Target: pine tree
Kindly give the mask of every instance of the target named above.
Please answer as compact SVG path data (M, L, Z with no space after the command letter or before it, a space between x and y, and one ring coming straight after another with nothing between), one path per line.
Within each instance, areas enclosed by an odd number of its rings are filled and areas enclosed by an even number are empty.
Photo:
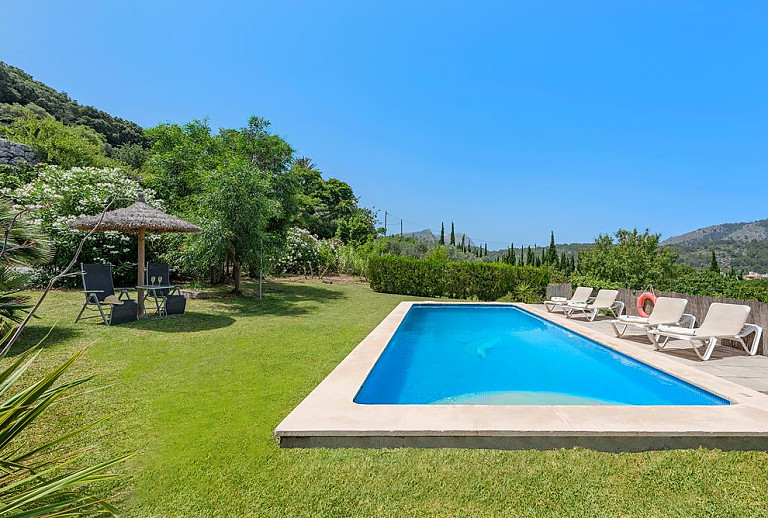
M450 241L450 245L453 246L457 245L456 244L454 227L454 223L452 221L451 224Z
M439 241L439 245L445 245L445 232L444 223L441 222L441 228Z
M720 269L716 256L714 249L711 252L710 272L711 271L716 273L720 273Z

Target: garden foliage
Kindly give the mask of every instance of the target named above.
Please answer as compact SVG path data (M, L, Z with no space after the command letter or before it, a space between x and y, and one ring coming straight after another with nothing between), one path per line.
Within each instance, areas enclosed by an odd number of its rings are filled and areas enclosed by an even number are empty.
M535 298L541 299L545 293L549 278L547 270L533 267L517 267L501 263L455 262L430 259L424 260L401 257L385 256L371 256L368 265L368 275L372 289L381 292L420 296L468 299L476 298L484 301L497 300L510 294L515 301L525 297L530 302Z

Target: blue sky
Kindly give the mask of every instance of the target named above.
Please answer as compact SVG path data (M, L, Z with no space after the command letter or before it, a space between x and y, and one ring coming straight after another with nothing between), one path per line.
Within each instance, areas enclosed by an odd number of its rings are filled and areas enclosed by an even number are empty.
M146 126L208 117L213 127L238 127L252 114L263 116L303 155L311 156L326 174L350 182L363 204L404 217L406 232L454 220L458 229L499 249L506 243L544 243L552 229L561 242L582 242L618 228L647 227L667 237L710 224L766 219L768 186L768 3L739 1L541 2L71 2L4 2L0 38L0 58L79 100Z

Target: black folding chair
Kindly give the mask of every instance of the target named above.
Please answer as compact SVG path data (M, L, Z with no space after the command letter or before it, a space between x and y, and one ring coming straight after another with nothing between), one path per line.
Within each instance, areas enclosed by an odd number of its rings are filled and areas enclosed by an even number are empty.
M170 284L170 269L168 264L160 263L147 263L145 271L146 278L144 283L148 286L155 285L170 286L165 288L149 289L147 295L154 298L158 316L173 314L183 314L185 311L186 299L181 293L179 286Z
M113 325L137 320L138 314L138 305L136 301L132 300L126 288L118 288L120 294L116 297L110 264L81 264L81 271L85 301L74 322L78 322L86 309L98 311L105 325ZM105 306L110 307L108 319L104 310Z

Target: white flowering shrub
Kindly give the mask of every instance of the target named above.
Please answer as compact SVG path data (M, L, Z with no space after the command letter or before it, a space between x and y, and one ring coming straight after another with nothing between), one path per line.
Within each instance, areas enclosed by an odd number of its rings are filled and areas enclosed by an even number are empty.
M138 180L129 177L119 168L80 167L65 169L54 165L41 170L32 181L18 188L0 190L1 195L9 197L17 207L35 207L30 216L52 239L54 247L53 260L48 264L36 268L33 280L37 284L42 284L70 261L80 240L86 232L68 229L68 222L80 216L99 214L110 200L114 200L109 210L128 206L136 201L140 186ZM136 280L137 239L135 235L116 232L97 232L86 242L80 261L86 263L112 263L116 285L133 286ZM155 246L159 241L159 236L147 234L148 261L157 250ZM150 205L159 207L159 202L152 191L144 189L145 200ZM75 278L73 284L79 284L79 279Z
M338 258L340 242L334 239L321 240L307 230L297 227L293 227L288 231L283 255L277 261L275 268L277 273L283 274L288 273L322 277L327 273L336 271L338 264Z

